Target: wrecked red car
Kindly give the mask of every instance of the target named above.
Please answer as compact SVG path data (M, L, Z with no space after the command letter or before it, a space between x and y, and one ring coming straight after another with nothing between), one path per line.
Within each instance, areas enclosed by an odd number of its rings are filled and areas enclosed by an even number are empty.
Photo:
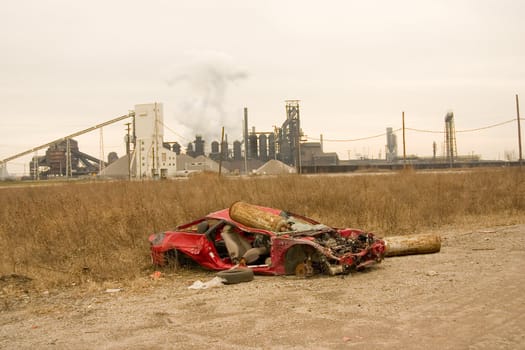
M204 268L218 271L231 269L242 262L243 257L235 256L230 238L225 239L233 234L238 235L238 239L261 249L253 249L261 255L252 256L246 264L255 274L270 275L290 275L309 276L315 273L323 273L331 275L347 274L354 270L360 270L383 259L385 251L385 242L364 231L348 228L335 228L324 225L310 218L277 209L252 205L242 202L236 202L229 208L211 213L197 220L178 226L173 230L150 235L151 253L152 260L155 265L164 266L168 265L177 266L189 260L195 262Z

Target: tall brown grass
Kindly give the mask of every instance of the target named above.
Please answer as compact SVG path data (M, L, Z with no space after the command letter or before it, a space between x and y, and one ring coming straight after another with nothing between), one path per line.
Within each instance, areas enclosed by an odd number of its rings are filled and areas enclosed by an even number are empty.
M31 277L45 287L90 281L96 282L122 280L127 281L151 273L148 234L171 229L177 225L229 206L235 201L241 200L260 205L275 207L312 217L324 223L338 227L355 227L374 232L380 236L422 232L450 225L468 225L473 227L525 223L525 172L521 169L489 169L460 172L419 172L407 171L395 174L347 176L303 176L295 175L276 177L232 178L220 178L215 174L205 174L184 180L65 183L48 186L15 187L11 186L0 188L0 275L16 273Z

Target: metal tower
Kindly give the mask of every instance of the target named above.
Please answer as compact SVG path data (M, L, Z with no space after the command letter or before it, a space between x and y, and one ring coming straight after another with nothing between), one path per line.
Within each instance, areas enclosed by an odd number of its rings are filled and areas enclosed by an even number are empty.
M457 157L457 151L456 138L454 122L454 116L452 112L448 112L445 118L445 140L446 160L452 165Z
M298 173L300 173L301 160L300 149L301 132L300 123L299 100L287 100L285 105L286 113L286 120L279 130L278 145L280 155L283 162L290 165L294 165Z

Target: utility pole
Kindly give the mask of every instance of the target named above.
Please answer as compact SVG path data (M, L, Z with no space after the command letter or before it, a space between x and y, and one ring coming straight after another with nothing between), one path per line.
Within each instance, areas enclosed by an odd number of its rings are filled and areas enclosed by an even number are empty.
M403 159L404 167L402 168L406 169L406 151L405 134L405 114L403 110L402 115L402 120L403 138Z
M522 165L523 159L522 154L522 150L521 131L520 115L519 106L519 99L517 93L516 96L516 103L517 115L518 133L519 153L519 164Z

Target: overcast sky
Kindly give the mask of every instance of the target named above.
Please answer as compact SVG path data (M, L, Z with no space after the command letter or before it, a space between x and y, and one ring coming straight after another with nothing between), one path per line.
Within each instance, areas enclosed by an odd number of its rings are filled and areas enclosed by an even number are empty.
M125 114L136 104L154 102L164 103L165 138L186 145L198 133L205 135L208 144L220 135L220 127L224 125L230 142L241 137L242 107L249 108L249 125L268 132L285 120L285 99L300 99L302 129L313 142L323 133L325 151L336 151L344 159L362 154L372 158L384 157L385 137L353 142L333 142L328 140L350 140L384 133L386 127L401 128L401 112L405 111L407 128L443 131L445 113L453 110L457 131L488 126L516 118L515 94L525 100L525 0L506 0L304 1L196 1L69 1L18 1L2 1L2 19L0 23L0 97L2 112L0 124L0 159ZM513 123L477 132L457 133L458 154L481 154L484 159L503 159L505 153L518 153L517 126ZM407 136L407 154L432 156L432 142L436 142L440 154L444 134L408 131ZM104 152L124 153L124 124L104 128ZM99 136L98 132L78 139L81 151L99 156ZM13 167L26 163L26 158L13 161Z

